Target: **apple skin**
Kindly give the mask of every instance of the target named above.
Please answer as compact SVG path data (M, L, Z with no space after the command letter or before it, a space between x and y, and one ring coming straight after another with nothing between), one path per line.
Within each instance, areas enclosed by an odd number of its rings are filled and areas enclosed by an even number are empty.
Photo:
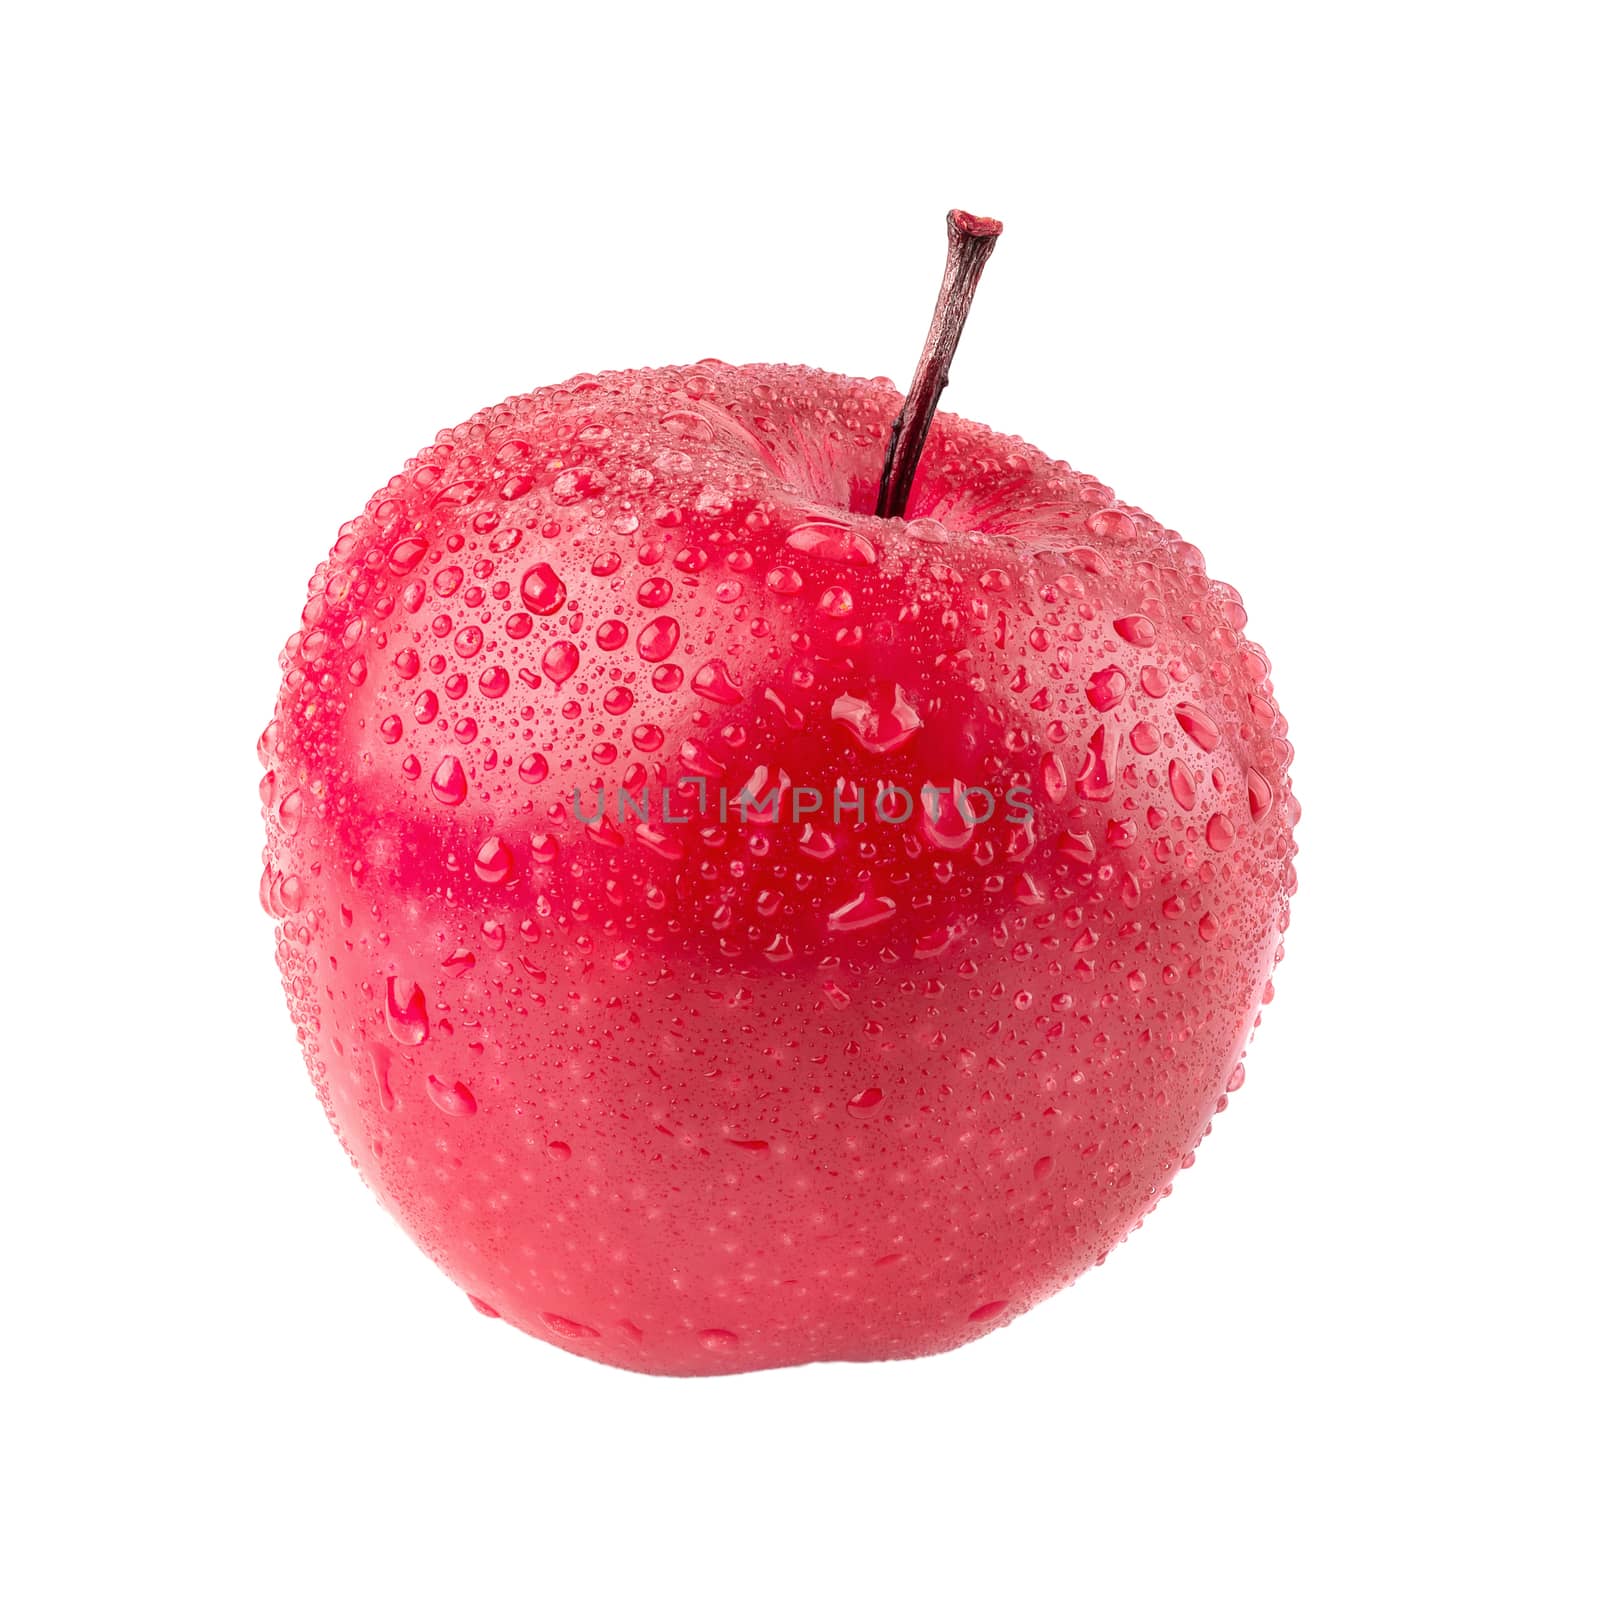
M821 1360L909 1357L951 1349L994 1329L1096 1265L1166 1193L1236 1084L1288 921L1294 816L1285 725L1234 589L1207 578L1199 552L1094 481L1021 442L948 414L937 417L905 521L871 516L897 391L801 367L705 364L580 377L485 410L419 454L340 533L285 651L278 708L259 745L268 836L262 885L291 1012L317 1092L350 1157L385 1207L481 1310L579 1355L648 1373L716 1374ZM719 791L767 796L781 783L825 795L821 815L761 814L717 816ZM624 787L650 804L651 826L615 814ZM953 783L995 796L950 806Z

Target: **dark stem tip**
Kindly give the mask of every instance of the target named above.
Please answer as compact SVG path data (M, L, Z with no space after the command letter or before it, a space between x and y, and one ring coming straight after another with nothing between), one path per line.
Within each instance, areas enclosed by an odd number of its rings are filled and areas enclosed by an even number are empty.
M947 215L947 227L951 233L978 238L998 238L1003 231L1003 225L999 220L976 216L963 210L953 209Z

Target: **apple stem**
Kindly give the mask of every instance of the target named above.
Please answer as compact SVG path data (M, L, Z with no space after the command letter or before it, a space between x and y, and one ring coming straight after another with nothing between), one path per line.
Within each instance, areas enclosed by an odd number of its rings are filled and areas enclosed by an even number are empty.
M904 517L911 488L942 392L948 383L950 367L982 273L1002 230L1001 222L952 209L947 215L948 251L944 274L924 348L904 404L891 429L875 514L880 517Z

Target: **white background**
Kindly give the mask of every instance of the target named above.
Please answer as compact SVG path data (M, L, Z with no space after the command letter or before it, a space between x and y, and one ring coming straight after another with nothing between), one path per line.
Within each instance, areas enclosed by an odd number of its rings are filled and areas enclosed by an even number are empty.
M1595 993L1594 462L1593 47L1579 6L1021 6L402 6L36 6L9 24L6 57L5 882L6 1491L0 1556L12 1594L1082 1594L1575 1594L1593 1580ZM339 524L417 447L486 402L578 371L700 358L796 360L905 383L925 330L951 204L1006 221L946 402L1093 472L1191 538L1243 593L1298 744L1302 893L1248 1081L1171 1202L1101 1270L993 1338L935 1360L687 1382L640 1378L585 1363L475 1316L360 1189L304 1081L259 908L255 738L272 709L278 650Z

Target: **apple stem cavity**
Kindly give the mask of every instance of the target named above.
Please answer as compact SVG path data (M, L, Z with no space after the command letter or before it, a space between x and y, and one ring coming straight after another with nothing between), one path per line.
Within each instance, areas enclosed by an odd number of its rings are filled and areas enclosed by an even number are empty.
M944 274L924 348L904 404L891 429L875 513L879 517L904 517L920 460L983 269L1001 233L1001 222L952 209L947 215L948 250Z

